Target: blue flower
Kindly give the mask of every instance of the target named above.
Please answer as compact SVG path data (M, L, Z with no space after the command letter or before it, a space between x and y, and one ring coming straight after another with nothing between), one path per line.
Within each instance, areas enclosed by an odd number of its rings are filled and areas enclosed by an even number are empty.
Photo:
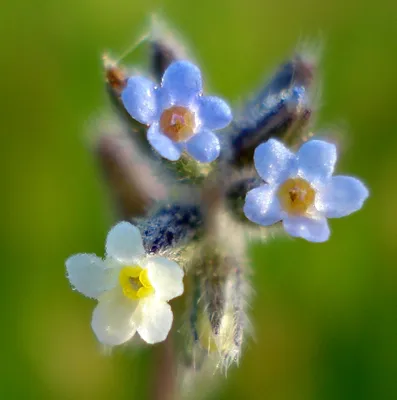
M253 222L265 226L271 225L282 220L284 228L289 235L296 237L301 237L312 242L324 242L329 238L330 232L326 218L337 218L346 216L360 209L369 194L367 189L362 182L355 178L347 176L332 176L337 158L337 151L335 145L319 140L311 140L304 144L295 155L279 141L271 139L255 149L254 162L258 173L265 182L265 184L248 192L244 207L244 212L247 218Z
M178 160L184 150L199 162L207 163L213 161L220 155L220 143L218 137L214 134L213 130L221 129L227 126L232 120L232 113L227 103L216 97L202 95L202 81L200 69L188 61L176 61L170 65L164 73L160 87L145 77L135 76L128 79L128 83L121 96L125 108L134 119L142 123L150 126L147 133L148 140L161 156L172 161Z

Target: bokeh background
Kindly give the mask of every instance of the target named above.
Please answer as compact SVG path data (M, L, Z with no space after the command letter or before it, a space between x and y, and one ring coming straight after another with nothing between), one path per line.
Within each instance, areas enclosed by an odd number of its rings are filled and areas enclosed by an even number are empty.
M1 144L0 246L2 262L0 287L1 321L0 399L145 399L152 381L153 354L148 349L116 351L113 357L103 357L88 324L94 303L71 291L65 277L64 260L71 254L82 251L102 253L105 235L113 221L95 161L89 152L85 135L87 124L105 105L100 56L104 49L120 54L139 36L150 12L159 11L186 36L214 91L238 104L307 38L322 44L322 97L316 126L333 132L342 139L344 151L338 166L340 171L361 177L371 189L371 196L362 211L347 218L331 221L333 235L326 244L309 244L302 240L278 239L252 247L256 296L251 310L256 339L250 341L240 366L230 371L221 390L213 395L213 399L318 400L397 399L397 100L397 4L394 0L272 1L261 0L189 1L93 0L23 0L2 3L0 20Z

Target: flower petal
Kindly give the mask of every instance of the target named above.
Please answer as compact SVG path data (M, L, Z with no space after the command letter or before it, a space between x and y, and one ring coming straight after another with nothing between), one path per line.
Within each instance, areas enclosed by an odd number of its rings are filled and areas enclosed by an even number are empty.
M99 341L104 344L113 346L121 344L129 340L136 333L136 324L133 317L139 302L129 299L123 295L119 287L105 294L100 298L97 306L94 310L92 318L92 328Z
M297 154L298 174L311 183L321 182L327 179L332 175L337 158L337 150L335 145L321 140L311 140L302 145Z
M84 295L91 298L96 298L104 292L115 287L117 280L117 270L113 268L109 268L102 259L93 254L77 254L70 257L66 260L66 267L68 275L68 279L74 288Z
M168 93L174 104L182 106L188 106L202 91L202 79L200 69L193 64L187 61L175 61L166 70L162 79L162 86Z
M320 211L324 212L326 217L331 218L339 218L350 214L360 209L367 198L369 194L368 190L361 181L355 178L347 176L334 176L325 188L319 192L316 201L316 208Z
M176 145L173 141L161 133L158 123L155 123L150 126L147 133L147 137L149 142L156 151L163 157L171 161L175 161L179 159L182 152L181 148Z
M213 161L219 156L220 152L220 143L218 138L212 131L208 130L204 130L194 135L187 143L186 148L187 152L194 158L198 161L204 163L208 163Z
M150 344L161 342L165 340L171 328L173 319L173 314L169 304L152 296L145 299L140 302L139 312L141 313L140 322L137 329L139 334L143 340Z
M284 228L288 234L294 237L301 237L311 242L325 242L330 237L330 232L328 224L326 218L314 219L306 217L298 217L288 216L283 220L283 224Z
M173 298L180 296L184 292L183 279L184 272L181 267L175 262L163 257L152 257L147 260L146 267L148 271L148 275L150 282L154 288L156 297L164 301L168 301Z
M108 256L114 258L122 264L126 265L138 263L141 257L145 255L141 234L138 228L130 223L125 221L116 224L109 232L106 241L106 252Z
M248 192L246 198L244 208L244 212L247 218L253 222L265 226L271 225L281 220L282 216L279 202L275 193L274 188L269 185L263 185Z
M254 161L257 172L264 181L268 183L273 183L284 179L289 173L296 156L290 151L280 142L274 139L269 139L268 141L258 146L255 151L254 156Z
M121 94L121 98L125 108L132 117L143 124L151 124L153 121L157 113L157 105L155 85L151 80L140 76L136 76L128 79L127 85Z
M232 112L228 104L220 98L211 96L207 96L199 99L198 104L198 116L201 121L204 128L214 130L221 129L229 125L232 120Z

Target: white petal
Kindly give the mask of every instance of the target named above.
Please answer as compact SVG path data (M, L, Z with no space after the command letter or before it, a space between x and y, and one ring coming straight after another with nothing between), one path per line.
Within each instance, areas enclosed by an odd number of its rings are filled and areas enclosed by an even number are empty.
M220 152L220 143L218 138L212 131L204 130L194 135L187 143L186 148L187 152L194 158L198 161L202 163L208 163L213 161L219 156Z
M171 328L173 319L173 314L169 304L152 296L145 299L140 302L139 310L141 319L137 329L139 334L143 340L150 344L161 342L165 340Z
M309 241L314 242L323 242L329 239L330 232L326 218L313 219L306 217L297 217L289 216L283 220L283 224L284 228L288 234L294 237L301 237Z
M106 251L108 256L113 258L126 265L137 263L141 257L145 255L141 234L138 228L130 223L125 221L123 221L113 227L108 234L106 242Z
M246 198L244 208L244 212L247 218L253 222L265 226L271 225L281 220L281 208L273 187L269 185L263 185L248 192Z
M161 133L159 127L158 123L153 123L150 127L147 133L147 137L149 142L158 153L163 157L171 161L175 161L179 159L182 152L181 148L174 143L171 139Z
M127 341L135 334L137 326L134 320L134 313L139 303L124 296L119 288L117 288L100 297L98 304L93 313L92 320L92 328L99 341L104 344L113 346L121 344Z
M337 151L335 145L321 140L311 140L301 146L301 147L297 154L297 161L299 173L302 177L311 183L322 182L330 178L333 173L335 164L337 159Z
M268 141L258 146L255 151L254 156L254 161L257 172L265 182L270 183L283 180L289 172L295 159L295 155L290 151L280 142L274 139L269 139Z
M132 117L143 124L149 124L153 122L157 112L157 100L155 84L148 79L140 76L136 76L128 79L127 85L121 94L121 98L125 108Z
M66 260L66 267L69 279L74 288L87 297L96 298L104 292L116 286L117 278L117 270L106 265L103 260L93 254L76 254Z
M316 199L316 209L325 213L326 217L331 218L339 218L350 214L360 209L367 198L369 194L368 190L361 181L355 178L347 176L334 176L329 183L323 190L321 190Z
M182 294L184 289L183 284L183 277L184 273L181 267L175 262L163 257L153 257L149 259L148 257L146 266L148 270L148 277L155 290L155 296L163 301L167 301Z

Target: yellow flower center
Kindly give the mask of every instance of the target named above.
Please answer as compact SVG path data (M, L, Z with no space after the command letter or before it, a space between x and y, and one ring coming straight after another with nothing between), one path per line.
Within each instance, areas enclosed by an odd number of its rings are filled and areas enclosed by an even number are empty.
M278 189L278 197L281 205L284 210L288 213L294 215L302 215L306 213L309 208L313 205L315 198L315 191L312 187L306 180L299 178L295 178L286 180Z
M128 298L136 300L139 299L144 298L154 293L154 289L149 279L147 269L144 269L138 266L127 266L122 268L119 275L119 282L122 288L124 295Z
M160 127L163 133L172 140L176 142L180 142L185 140L192 136L194 132L195 125L195 121L194 114L184 107L178 106L174 106L166 110L165 109L160 118Z

